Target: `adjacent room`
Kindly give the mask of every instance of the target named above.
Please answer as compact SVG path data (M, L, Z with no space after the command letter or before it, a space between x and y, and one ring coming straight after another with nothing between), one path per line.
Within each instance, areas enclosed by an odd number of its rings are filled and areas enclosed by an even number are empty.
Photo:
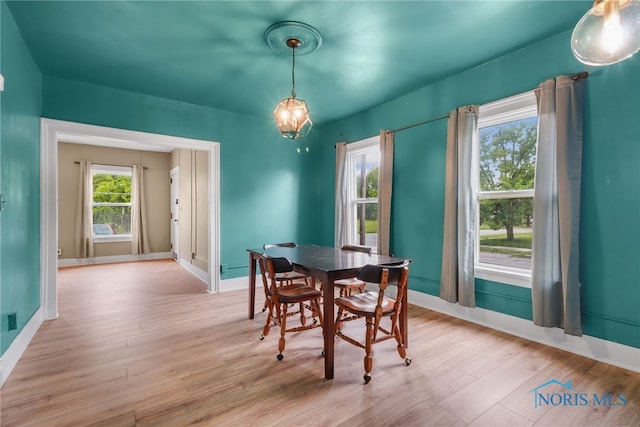
M0 1L0 426L270 425L529 425L640 425L640 167L640 124L636 108L640 92L640 0L352 1Z

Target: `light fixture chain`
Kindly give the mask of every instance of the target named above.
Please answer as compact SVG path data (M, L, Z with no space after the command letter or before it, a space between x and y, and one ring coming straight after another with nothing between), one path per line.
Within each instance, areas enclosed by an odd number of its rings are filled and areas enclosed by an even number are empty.
M295 46L292 46L292 90L291 92L292 98L296 98L295 87Z

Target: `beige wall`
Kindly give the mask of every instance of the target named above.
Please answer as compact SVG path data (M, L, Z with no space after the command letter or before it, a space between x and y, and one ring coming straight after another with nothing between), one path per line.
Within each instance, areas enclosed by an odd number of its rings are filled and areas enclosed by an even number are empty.
M61 259L74 257L75 228L78 194L79 176L79 166L74 161L86 160L93 163L128 166L138 164L145 166L145 191L147 222L149 229L149 242L151 252L170 252L170 188L169 173L171 162L171 155L167 153L109 148L96 146L61 142L58 146L58 236L59 247L62 251ZM95 256L131 255L131 242L95 243Z
M208 152L183 149L179 149L173 152L171 156L172 167L179 166L179 252L178 256L183 260L204 271L209 272L209 192L208 185L209 177Z

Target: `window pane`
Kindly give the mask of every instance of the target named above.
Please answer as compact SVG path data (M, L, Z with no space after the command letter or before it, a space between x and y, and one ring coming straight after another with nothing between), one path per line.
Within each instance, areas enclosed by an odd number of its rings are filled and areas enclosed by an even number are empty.
M93 206L93 231L94 235L127 234L131 234L131 208L127 206Z
M378 181L379 159L378 149L376 148L360 155L355 156L355 180L356 198L378 198Z
M533 198L514 198L512 199L488 199L480 201L479 262L490 264L527 269L531 269L532 239L532 224Z
M492 126L484 127L479 130L480 138L480 191L492 191L507 190L534 189L535 160L537 131L537 117L519 120Z
M371 246L369 247L377 248L377 243L378 207L378 203L356 203L356 241L350 243L358 245Z
M131 175L116 175L95 173L93 176L93 201L97 203L131 203Z

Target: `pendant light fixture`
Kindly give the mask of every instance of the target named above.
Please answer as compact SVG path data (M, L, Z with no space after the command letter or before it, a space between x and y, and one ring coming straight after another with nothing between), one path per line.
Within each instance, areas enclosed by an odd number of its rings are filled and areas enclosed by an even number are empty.
M292 21L286 21L277 23L269 27L265 33L265 39L271 48L278 53L292 55L292 85L291 96L279 102L273 113L276 124L282 136L289 139L301 138L307 135L313 125L308 106L305 101L296 97L295 86L295 63L296 55L306 54L318 48L322 40L318 31L309 25Z
M576 58L584 64L597 66L608 65L616 63L628 58L640 50L640 0L595 0L593 6L581 19L576 26L571 37L571 48Z

